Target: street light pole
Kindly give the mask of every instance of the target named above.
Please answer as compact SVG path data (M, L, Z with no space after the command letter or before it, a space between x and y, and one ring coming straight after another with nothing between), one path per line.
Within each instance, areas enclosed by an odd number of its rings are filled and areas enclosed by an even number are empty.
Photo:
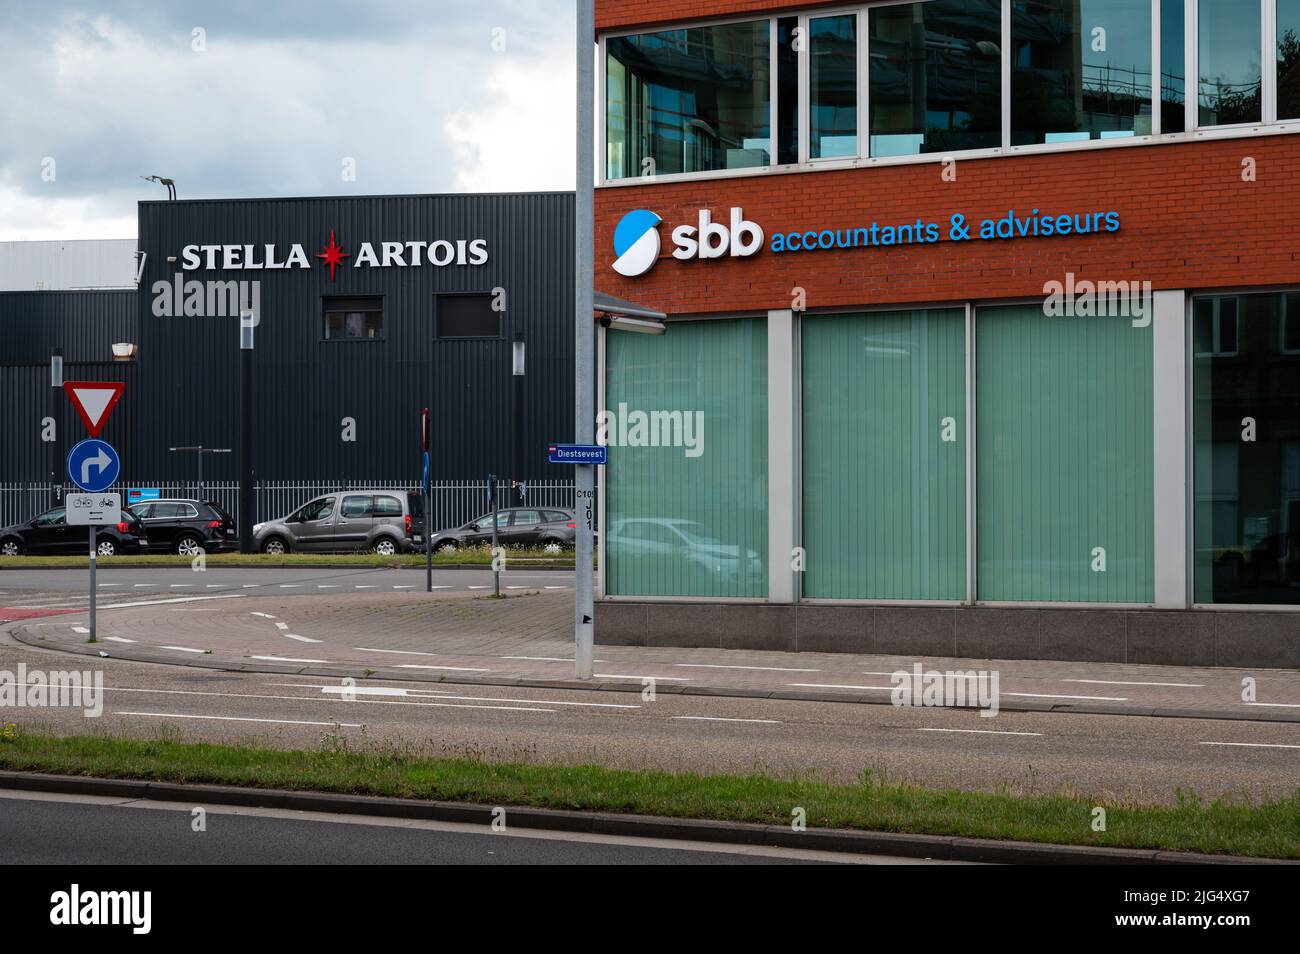
M522 333L517 333L512 343L512 389L513 393L512 422L511 477L512 494L511 499L512 506L522 506L523 502L521 465L523 457L523 419L525 368L525 340Z
M49 484L51 497L50 506L55 507L61 503L62 482L59 476L59 436L62 415L57 412L60 406L58 398L63 386L63 349L56 348L51 352L50 367L50 389L48 403L48 416L53 423L54 428L49 450Z
M575 442L581 444L594 443L594 319L593 315L594 249L594 0L579 0L577 7L576 54L577 84L575 218ZM593 531L595 466L583 464L575 466L575 655L576 677L589 680L593 674L594 636L593 570Z
M239 493L239 546L241 554L253 553L254 499L252 448L252 362L256 319L252 310L242 310L240 318L239 458L240 466Z

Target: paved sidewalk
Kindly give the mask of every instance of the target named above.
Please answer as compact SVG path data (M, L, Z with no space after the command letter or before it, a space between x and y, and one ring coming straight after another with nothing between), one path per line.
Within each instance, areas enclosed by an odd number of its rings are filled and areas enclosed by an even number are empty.
M506 685L590 686L640 691L650 678L659 692L888 704L897 670L985 670L998 672L1000 708L1011 711L1058 711L1300 722L1300 672L1273 670L1249 670L1093 663L641 647L596 646L596 678L589 684L574 681L571 594L540 591L493 599L465 593L344 594L314 597L236 595L162 599L100 611L98 645L86 645L85 614L77 612L15 622L9 627L16 639L34 646L138 660L219 669ZM1254 698L1243 698L1243 680L1254 680Z

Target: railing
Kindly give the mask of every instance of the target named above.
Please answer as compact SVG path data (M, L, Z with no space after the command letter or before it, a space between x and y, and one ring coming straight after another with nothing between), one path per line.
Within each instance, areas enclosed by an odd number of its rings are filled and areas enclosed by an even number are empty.
M419 489L406 481L369 480L321 482L263 481L255 485L255 522L286 516L307 501L324 494L383 489ZM458 526L490 510L486 480L473 481L432 481L430 491L433 530ZM56 505L50 485L42 483L0 484L0 527L22 522ZM205 482L201 490L197 482L133 482L130 487L156 488L162 497L198 498L215 501L238 522L238 484L234 482ZM533 481L529 480L522 506L573 510L575 502L573 481ZM498 488L500 507L513 506L508 485L503 482ZM114 491L122 493L126 504L126 487L113 487ZM62 487L62 493L76 492L76 488L69 485Z

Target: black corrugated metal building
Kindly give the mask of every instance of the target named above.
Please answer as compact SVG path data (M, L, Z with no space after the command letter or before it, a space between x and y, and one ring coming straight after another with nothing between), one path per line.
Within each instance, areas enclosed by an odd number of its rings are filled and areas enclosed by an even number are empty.
M170 453L171 446L238 447L238 302L256 304L254 461L258 480L341 481L387 479L419 482L419 414L426 405L432 413L432 472L434 479L482 479L489 470L506 475L511 460L511 341L521 333L527 345L521 475L525 479L561 477L546 462L545 443L570 436L573 425L573 198L570 192L140 202L139 247L145 258L138 291L0 293L0 323L6 342L0 360L3 437L0 482L45 480L53 456L40 437L40 420L57 402L62 454L82 430L69 408L49 395L50 350L63 347L66 379L126 380L127 388L103 436L123 452L123 482L190 480L195 468L193 455ZM205 478L214 481L237 479L236 453L205 460ZM111 344L137 344L135 361L112 362Z

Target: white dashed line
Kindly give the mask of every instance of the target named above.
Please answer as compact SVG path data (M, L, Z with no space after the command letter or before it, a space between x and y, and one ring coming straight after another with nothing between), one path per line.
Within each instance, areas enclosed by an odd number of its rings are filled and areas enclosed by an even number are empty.
M140 588L155 587L160 584L148 583L138 583L133 585L134 588Z
M130 711L118 711L111 714L118 715L149 717L206 720L250 722L264 724L325 726L334 726L360 728L361 724L352 723L291 720L262 719L247 717L230 717L188 714L148 712Z
M1198 688L1203 688L1205 684L1190 684L1166 682L1148 682L1081 679L1062 679L1061 681L1069 683L1110 685L1169 687Z
M733 718L698 716L687 716L680 715L671 717L676 720L707 721L748 723L771 724L783 724L777 720Z
M78 626L71 626L72 630L77 633L84 634L88 634L90 630L86 627Z
M286 638L306 643L318 644L322 642L320 639L311 638L299 635L288 633L281 634Z
M297 658L283 657L268 655L253 655L248 658L259 660L268 661L299 663L328 663L329 660L309 658Z
M727 669L784 672L806 672L811 673L820 671L819 669L809 668L794 668L736 665L712 664L695 664L679 663L674 665L678 667L692 668Z
M1300 749L1300 745L1288 744L1245 743L1237 742L1198 742L1199 745L1216 746L1247 747L1279 748L1292 749Z
M194 586L196 584L170 584L168 588L186 588Z
M1265 707L1277 707L1300 708L1300 704L1273 703L1255 702L1249 702L1245 705Z
M303 585L299 584L280 584L278 588L299 588Z
M445 654L417 651L406 651L387 649L383 649L360 647L354 647L354 651L365 652L371 652L391 654L427 656L438 656Z
M169 650L201 654L206 654L207 650L181 646L169 645L165 645L160 647L161 648Z
M123 643L132 643L137 642L134 640L117 636L105 636L105 640Z
M249 614L255 616L267 619L274 619L277 618L273 615L262 612L258 612L254 611Z
M492 670L486 668L464 667L440 666L417 664L399 664L394 668L403 668L427 670L454 671L477 672L491 672Z
M892 691L894 687L876 686L869 686L846 684L822 684L800 683L786 684L791 687L812 688L827 688L857 690Z
M285 630L289 629L288 624L281 622L276 622L274 625L281 630Z
M652 679L658 681L693 681L688 677L674 677L651 675L637 675L594 673L595 678L615 679L640 680Z
M339 588L339 585L335 584L326 585L324 584L318 584L316 588Z
M917 731L930 732L960 733L1006 735L1019 736L1041 736L1043 733L999 730L987 730L944 728L918 728Z
M1125 697L1109 697L1087 696L1015 692L1001 692L1002 696L1075 700L1094 701L1109 701L1124 702L1129 700Z

